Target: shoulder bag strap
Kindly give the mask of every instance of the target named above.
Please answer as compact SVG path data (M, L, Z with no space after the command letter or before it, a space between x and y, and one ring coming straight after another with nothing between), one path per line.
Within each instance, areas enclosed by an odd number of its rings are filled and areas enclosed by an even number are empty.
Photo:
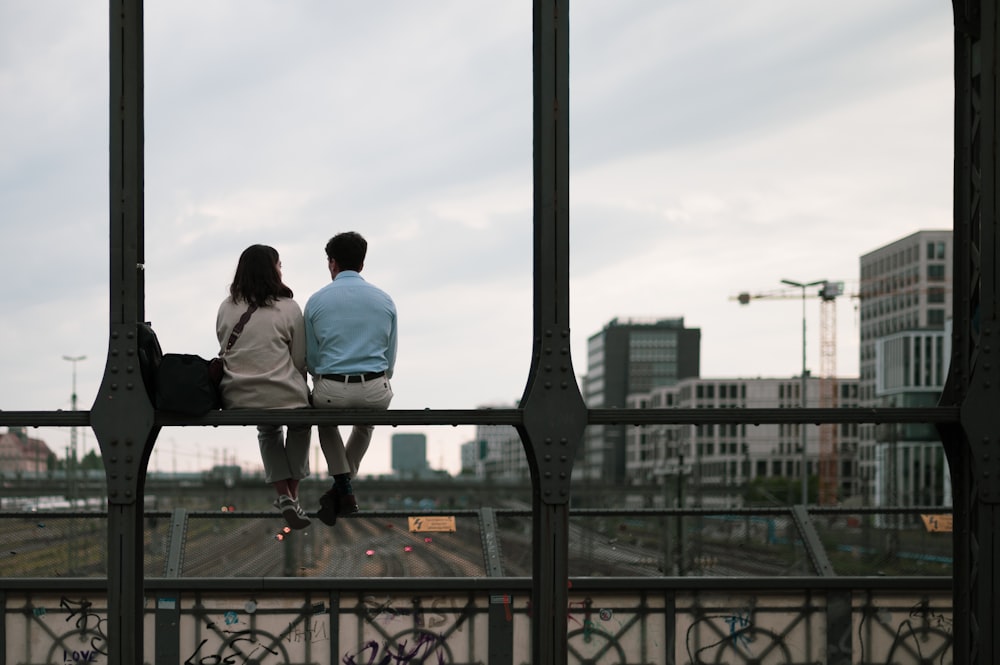
M241 317L235 326L229 338L225 349L221 351L219 355L221 356L228 352L242 332L246 324L257 307L256 305L251 305Z

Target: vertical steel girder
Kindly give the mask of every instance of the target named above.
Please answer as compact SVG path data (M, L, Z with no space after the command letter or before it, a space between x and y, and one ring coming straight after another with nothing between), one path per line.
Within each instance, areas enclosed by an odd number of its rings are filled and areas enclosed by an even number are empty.
M949 375L940 404L960 407L959 424L940 428L952 476L954 504L954 599L955 639L953 650L955 662L988 665L1000 661L1000 610L994 602L1000 562L996 531L1000 524L1000 427L995 414L1000 398L1000 360L997 356L1000 328L996 298L1000 290L1000 251L996 229L998 206L997 103L997 0L955 0L953 4L955 24L955 62L954 261L952 354Z
M527 384L520 405L524 415L519 430L532 475L533 509L532 662L557 665L567 663L569 494L573 463L587 423L587 410L575 379L570 354L569 304L569 53L568 1L535 0L533 4L533 192L534 284L533 351Z
M143 29L141 0L112 0L109 4L110 152L109 187L110 209L110 308L109 345L104 377L90 416L106 469L109 496L108 517L108 664L127 665L143 662L143 601L142 494L148 459L158 431L154 424L154 411L144 387L138 360L137 324L144 317L143 249Z

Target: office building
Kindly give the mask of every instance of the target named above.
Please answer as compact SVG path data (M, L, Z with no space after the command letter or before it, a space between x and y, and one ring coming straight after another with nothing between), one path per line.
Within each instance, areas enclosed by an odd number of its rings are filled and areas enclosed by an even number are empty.
M950 350L949 319L952 308L952 230L922 230L860 256L860 394L862 406L924 407L936 405L947 375ZM867 504L884 506L941 505L950 501L949 475L939 436L933 426L920 424L886 426L864 425L861 429L856 490Z
M684 318L648 320L614 318L601 331L588 338L587 372L583 388L585 402L588 408L624 408L629 394L647 393L655 389L673 385L683 378L698 377L700 369L700 329L684 327ZM574 478L592 479L612 483L624 483L626 472L626 425L591 425L586 428L583 444L574 468Z
M706 425L657 425L631 427L627 430L626 473L629 483L642 486L661 485L687 488L680 502L671 497L670 502L709 507L737 507L743 505L747 484L759 479L785 479L786 495L775 499L792 503L800 503L803 460L815 500L819 467L821 427L834 428L831 439L837 444L829 451L835 454L841 447L854 448L858 439L858 426L854 424L801 425L797 424L712 424ZM739 408L801 408L801 377L784 378L691 378L641 394L632 394L628 400L628 408L734 409ZM855 378L822 379L810 376L807 380L807 408L820 407L821 381L834 380L840 407L857 407L859 381ZM806 454L802 455L803 427L805 428ZM645 503L658 503L658 495L646 498ZM835 482L841 485L850 480L838 477Z
M517 430L511 425L477 425L475 439L462 445L463 474L485 479L522 482L530 482L530 472L524 448ZM480 406L481 409L495 408L502 409L517 408L511 405Z
M426 457L426 436L421 433L398 433L391 436L391 463L393 471L397 476L407 478L419 478L428 474L429 468Z

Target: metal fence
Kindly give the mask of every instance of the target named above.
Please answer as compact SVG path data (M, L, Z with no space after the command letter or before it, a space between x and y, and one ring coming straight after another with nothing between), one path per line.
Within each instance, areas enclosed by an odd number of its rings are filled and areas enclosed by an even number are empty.
M486 509L414 514L401 511L366 512L329 527L287 533L273 513L176 510L144 513L144 660L151 665L215 665L240 663L303 665L426 663L511 665L531 662L531 511ZM739 513L702 510L582 510L571 513L569 553L568 650L570 663L668 664L725 663L952 663L952 589L949 535L914 526L913 511L855 512L794 508ZM2 637L1 665L27 665L105 662L107 654L107 515L102 512L0 513Z

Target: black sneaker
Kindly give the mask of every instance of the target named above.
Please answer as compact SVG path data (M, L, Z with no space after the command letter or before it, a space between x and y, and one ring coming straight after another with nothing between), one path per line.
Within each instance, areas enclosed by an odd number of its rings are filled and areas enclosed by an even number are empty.
M338 513L339 495L335 490L330 489L320 497L320 508L317 512L317 517L325 524L329 526L335 525Z
M348 515L359 512L359 507L355 495L353 494L339 494L337 500L337 511L338 515Z

